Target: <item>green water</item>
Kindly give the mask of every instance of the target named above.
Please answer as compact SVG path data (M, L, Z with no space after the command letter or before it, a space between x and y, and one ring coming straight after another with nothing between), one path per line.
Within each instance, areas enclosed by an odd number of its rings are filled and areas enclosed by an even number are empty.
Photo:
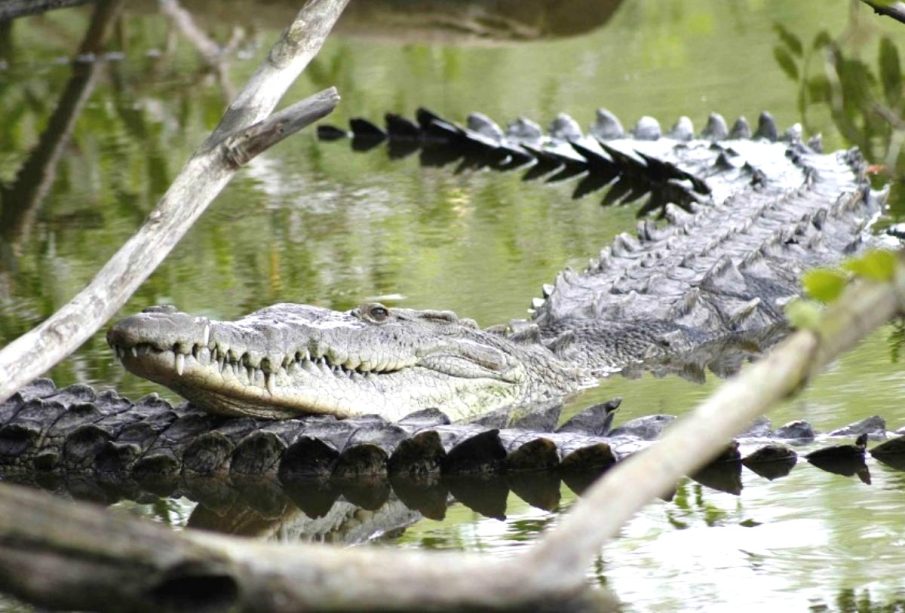
M391 304L452 309L486 326L523 315L530 299L566 265L579 268L616 234L635 226L635 208L600 208L599 195L571 201L573 183L522 182L520 173L463 172L419 166L416 155L396 162L380 150L355 154L344 144L319 144L310 131L286 141L242 171L123 311L123 315L162 301L215 318L232 318L277 301L303 302L342 309L376 297ZM783 126L801 121L831 148L850 145L825 104L799 107L799 88L774 60L778 22L808 45L823 30L875 69L878 41L885 33L898 43L905 31L843 1L623 1L608 21L583 34L518 42L475 39L459 30L443 36L351 22L331 40L288 95L291 100L335 84L344 98L329 122L342 124L353 115L379 119L386 110L410 115L422 104L456 120L477 109L504 122L521 114L545 122L563 110L588 125L597 106L607 106L629 124L645 113L667 124L686 114L700 127L712 109L732 118L769 109ZM231 87L241 85L295 8L277 2L190 6L203 29L224 43L238 24L245 32L219 80L152 3L129 3L106 45L115 55L92 65L96 80L41 196L17 224L0 228L0 342L9 341L47 316L77 292L142 221L202 137L215 125ZM872 465L873 485L799 466L789 478L770 483L749 473L739 498L686 482L672 501L653 503L604 549L588 575L638 610L752 610L767 607L848 609L859 603L878 607L904 598L905 475ZM37 143L64 90L85 68L68 63L89 24L91 10L83 7L18 21L0 37L0 181L9 186ZM824 431L872 414L884 415L893 429L905 424L901 366L890 361L889 328L834 365L806 394L770 415L776 423L806 418ZM479 516L460 504L452 505L443 521L423 519L381 541L401 546L477 550L505 557L526 548L558 515L531 507L511 493L504 521ZM682 413L715 387L671 378L608 381L575 401L575 407L619 395L624 418L655 412ZM49 374L60 384L79 382L115 387L133 396L162 389L123 373L99 334ZM191 503L165 501L136 510L183 526ZM560 508L567 509L576 496L563 486ZM810 71L820 70L824 56L815 53Z

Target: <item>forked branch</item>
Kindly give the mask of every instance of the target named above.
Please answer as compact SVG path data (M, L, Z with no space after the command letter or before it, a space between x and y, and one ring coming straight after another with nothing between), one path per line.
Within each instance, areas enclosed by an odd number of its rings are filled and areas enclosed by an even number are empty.
M339 98L335 90L331 89L287 109L275 119L278 126L261 129L272 138L262 138L260 131L243 132L268 117L287 89L319 50L348 0L310 0L300 11L247 84L228 108L220 124L192 157L150 214L148 220L104 266L86 288L43 323L6 346L0 353L0 401L5 400L20 387L46 371L72 352L107 322L169 253L232 177L238 167L274 143L332 110Z

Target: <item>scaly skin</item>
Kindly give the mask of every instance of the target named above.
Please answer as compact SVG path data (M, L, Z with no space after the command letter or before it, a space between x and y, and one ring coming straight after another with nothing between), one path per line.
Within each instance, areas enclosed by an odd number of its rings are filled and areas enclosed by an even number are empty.
M195 404L215 413L282 419L304 413L323 413L346 417L374 412L392 420L422 409L439 406L456 419L466 419L489 410L574 391L582 380L580 370L564 364L543 346L518 345L500 335L479 330L471 320L460 320L451 312L388 309L380 305L369 305L344 313L305 305L279 304L260 310L234 322L209 321L167 308L155 308L117 323L107 336L128 370L173 389Z
M476 152L500 168L534 159L537 166L552 160L573 173L578 168L592 184L615 181L611 191L649 193L672 225L640 224L637 239L623 233L579 274L566 269L534 304L532 318L485 331L447 311L420 311L371 305L343 313L306 305L279 304L232 322L210 321L160 306L116 324L107 337L128 370L172 389L210 412L281 419L304 413L325 413L343 417L372 413L394 420L419 409L438 407L457 421L561 397L608 373L643 369L701 377L706 367L724 375L787 333L783 304L799 294L799 275L809 267L833 264L862 247L866 227L878 212L884 196L871 193L858 152L819 154L793 135L788 142L776 142L774 125L762 117L757 139L747 138L744 125L731 134L713 115L703 137L692 139L690 125L680 122L668 138L659 138L659 128L644 120L629 139L606 113L599 115L594 140L581 136L565 117L556 119L553 138L539 136L518 122L506 137L485 118L473 119L471 132L434 117L404 132L406 138Z

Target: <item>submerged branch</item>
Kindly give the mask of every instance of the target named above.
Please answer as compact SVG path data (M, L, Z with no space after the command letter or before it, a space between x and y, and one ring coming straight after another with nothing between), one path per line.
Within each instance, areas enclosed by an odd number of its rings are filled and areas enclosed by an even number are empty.
M48 370L74 350L110 319L167 255L232 177L236 169L227 153L229 146L223 141L268 117L287 89L319 49L348 0L310 0L300 11L293 22L273 48L265 61L226 112L221 123L188 162L150 214L148 220L106 264L85 289L43 323L6 346L0 353L0 401L4 400L26 383ZM316 96L317 115L329 112L339 100L334 89ZM303 126L303 121L283 124L283 137Z

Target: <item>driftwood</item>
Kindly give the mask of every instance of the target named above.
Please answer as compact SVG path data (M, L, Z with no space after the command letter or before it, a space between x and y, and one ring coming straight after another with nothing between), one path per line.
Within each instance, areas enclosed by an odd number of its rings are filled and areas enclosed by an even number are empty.
M334 87L288 108L279 114L279 125L275 128L270 124L248 131L269 116L286 90L318 51L348 0L311 0L302 9L271 50L268 56L227 110L220 124L192 157L150 214L146 223L106 264L87 287L46 321L6 346L0 353L0 401L6 399L20 387L49 369L74 350L106 323L168 254L234 174L238 163L245 163L256 153L331 111L340 100ZM269 138L260 138L263 131Z
M824 314L816 329L796 332L766 357L726 383L653 446L616 466L598 481L550 533L524 555L507 561L483 558L476 555L360 548L348 550L313 545L283 546L189 530L179 533L143 520L116 515L83 503L68 503L46 494L6 485L0 489L0 588L41 605L71 608L148 610L162 608L216 610L232 607L250 610L359 610L363 609L428 610L551 608L556 609L606 608L614 604L603 592L590 590L584 573L604 542L641 507L718 454L729 440L773 404L796 393L823 366L905 308L905 258L899 256L893 281L883 283L863 282L852 285Z

